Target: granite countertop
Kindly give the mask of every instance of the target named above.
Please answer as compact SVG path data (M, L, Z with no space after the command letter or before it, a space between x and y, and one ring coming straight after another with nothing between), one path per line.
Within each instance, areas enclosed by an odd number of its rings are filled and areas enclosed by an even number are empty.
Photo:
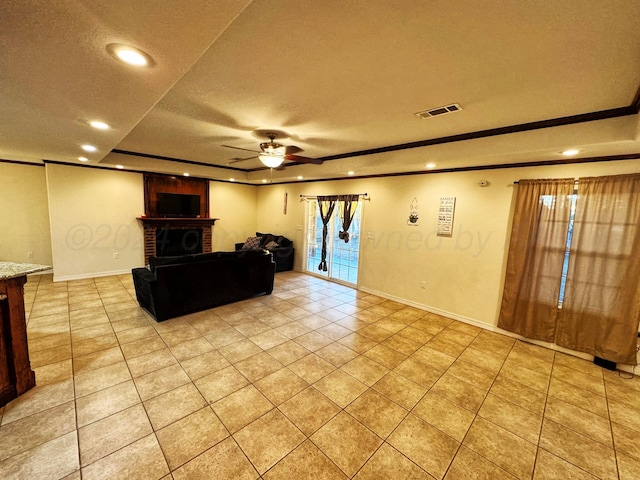
M0 280L6 280L37 272L51 269L51 266L46 265L22 263L4 262L0 262Z

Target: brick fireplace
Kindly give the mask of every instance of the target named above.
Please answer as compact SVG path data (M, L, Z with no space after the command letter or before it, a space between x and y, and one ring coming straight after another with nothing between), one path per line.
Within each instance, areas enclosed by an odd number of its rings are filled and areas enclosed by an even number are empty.
M168 237L174 237L165 234L168 231L183 230L185 234L184 238L189 240L184 242L189 247L193 246L195 237L201 239L201 249L202 253L207 253L212 251L212 228L217 219L207 218L153 218L141 217L137 219L143 224L144 234L144 248L145 264L149 264L149 257L161 254L158 250L158 236L161 236L160 241L163 242ZM196 253L196 251L186 250L180 253ZM177 251L173 248L167 250L173 254ZM202 232L197 234L194 232Z

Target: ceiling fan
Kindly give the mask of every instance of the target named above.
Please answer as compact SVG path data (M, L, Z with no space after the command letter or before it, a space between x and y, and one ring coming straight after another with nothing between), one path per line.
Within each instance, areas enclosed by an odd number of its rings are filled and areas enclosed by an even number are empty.
M277 137L276 133L270 132L265 134L270 141L260 143L260 151L256 151L228 145L221 145L225 147L254 152L258 154L257 157L266 167L273 168L284 168L283 162L286 160L298 163L306 163L320 165L324 161L294 154L303 150L296 146L285 146L274 141ZM227 163L230 164L255 158L256 156L234 159Z

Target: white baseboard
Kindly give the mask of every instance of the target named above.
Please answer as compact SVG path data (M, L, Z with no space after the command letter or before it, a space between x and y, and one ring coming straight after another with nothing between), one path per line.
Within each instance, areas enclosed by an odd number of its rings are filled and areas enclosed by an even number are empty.
M68 281L79 280L102 277L118 275L127 274L131 274L131 269L127 269L123 270L105 272L91 273L73 275L63 276L57 277L54 271L54 276L53 281L56 282Z

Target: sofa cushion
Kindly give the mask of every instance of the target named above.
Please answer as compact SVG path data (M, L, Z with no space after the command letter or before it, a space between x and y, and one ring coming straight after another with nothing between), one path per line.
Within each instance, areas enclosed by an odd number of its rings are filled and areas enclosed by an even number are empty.
M261 239L261 246L265 247L269 242L275 241L276 236L270 233L264 233L256 232L256 236L260 237Z
M263 247L269 250L280 247L279 246L279 245L276 241L272 241L268 243Z
M153 273L156 267L166 265L172 265L185 263L193 261L193 255L185 255L181 256L169 256L161 257L149 256L149 270Z
M292 245L292 241L287 238L287 237L282 236L278 236L275 240L280 247L288 247Z
M256 250L261 248L261 239L260 235L255 237L248 237L244 244L242 248L242 250Z

